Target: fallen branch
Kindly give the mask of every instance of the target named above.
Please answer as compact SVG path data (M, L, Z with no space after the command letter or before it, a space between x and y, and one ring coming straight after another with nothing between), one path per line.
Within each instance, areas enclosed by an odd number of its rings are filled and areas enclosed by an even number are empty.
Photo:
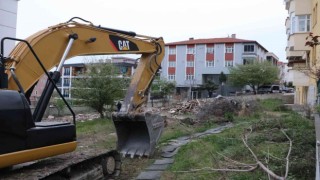
M258 164L247 164L239 162L229 158L222 154L218 152L216 153L218 154L223 157L224 157L224 159L233 163L236 164L246 167L251 167L256 165Z
M247 141L248 136L251 134L252 130L252 128L249 129L251 129L250 133L246 135L245 133L242 139L242 140L244 144L250 152L256 161L259 167L263 170L269 175L273 178L279 180L283 180L286 178L277 175L272 171L265 166L257 157L250 147L248 146Z
M247 169L218 169L207 167L206 167L199 169L193 169L186 171L175 171L173 172L180 173L190 173L202 171L215 171L230 172L249 172L254 170L257 169L258 165L254 165L256 166L253 166Z
M282 159L271 154L267 152L263 151L262 152L269 155L270 157L279 161L283 161L284 159L283 157Z
M286 165L285 180L287 178L289 170L289 158L291 153L292 147L292 141L288 135L287 135L283 129L280 131L286 136L289 141L290 145L286 158Z
M199 107L200 105L201 107L201 104L199 100L197 99L196 99Z

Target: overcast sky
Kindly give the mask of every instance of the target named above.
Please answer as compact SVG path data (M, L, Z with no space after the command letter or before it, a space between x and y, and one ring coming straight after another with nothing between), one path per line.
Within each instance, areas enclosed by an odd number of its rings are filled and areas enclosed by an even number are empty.
M281 61L286 61L285 56L286 37L285 30L285 20L288 15L284 5L283 0L182 0L161 0L157 1L147 0L121 0L117 1L101 0L19 0L18 5L17 32L17 38L25 38L40 30L59 23L68 21L71 18L77 16L90 21L94 24L112 28L133 31L139 34L157 37L162 36L166 43L186 40L192 37L196 39L201 38L211 38L226 37L232 34L236 34L237 38L257 41L269 51L275 53Z

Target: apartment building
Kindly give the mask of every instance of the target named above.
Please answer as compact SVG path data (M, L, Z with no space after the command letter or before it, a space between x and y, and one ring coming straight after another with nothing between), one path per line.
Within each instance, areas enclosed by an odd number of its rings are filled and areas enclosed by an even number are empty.
M288 62L288 66L292 68L293 80L293 84L296 88L295 95L295 104L309 105L314 106L316 97L316 87L313 79L310 75L310 67L313 66L310 62L310 47L306 46L306 38L311 31L312 25L314 22L311 17L312 9L312 0L284 0L285 7L288 12L288 16L285 22L286 28L286 33L288 38L286 50L286 54Z
M292 67L288 67L288 63L287 62L283 62L279 61L277 67L278 65L279 71L279 84L285 86L287 86L292 85L293 81Z
M65 98L70 99L72 98L72 81L77 78L83 78L86 71L86 67L88 64L95 63L91 61L92 62L70 63L66 62L63 66L61 72L61 77L57 85L61 93ZM102 62L107 63L112 63L119 68L119 70L118 75L122 77L130 77L133 75L135 66L136 66L136 59L125 57L112 57L111 59L107 59ZM39 99L44 89L47 79L46 75L45 75L40 78L40 79L34 89L31 96L30 95L30 100L32 105L35 105L36 103ZM97 61L97 63L101 63L101 61Z
M245 64L254 61L263 61L267 59L268 54L270 57L270 61L278 61L277 56L268 53L267 49L257 42L258 41L250 40L238 39L234 33L231 37L223 38L197 39L190 38L189 40L176 42L167 43L165 47L166 53L162 65L161 77L176 82L176 89L177 93L186 96L190 95L194 98L199 98L207 96L206 92L197 91L198 87L209 81L213 82L218 85L220 73L222 72L226 75L230 74L228 68L237 64ZM227 84L224 89L226 91L225 96L236 91L241 91L242 87L233 87Z
M18 0L0 0L0 40L4 37L16 37L16 32L17 16ZM6 40L4 46L4 56L7 56L15 46L15 42L13 41Z
M315 77L311 79L311 85L315 87L316 91L315 99L317 99L317 103L320 103L320 95L319 97L320 89L320 77L318 73L320 69L320 49L319 45L316 45L312 47L309 46L310 53L308 55L310 56L308 56L310 63L311 68L310 68L313 73L311 74L315 75ZM320 34L320 30L319 13L318 14L319 10L320 0L312 0L312 4L311 21L311 31L313 34L313 36L319 36ZM319 38L316 40L320 40Z

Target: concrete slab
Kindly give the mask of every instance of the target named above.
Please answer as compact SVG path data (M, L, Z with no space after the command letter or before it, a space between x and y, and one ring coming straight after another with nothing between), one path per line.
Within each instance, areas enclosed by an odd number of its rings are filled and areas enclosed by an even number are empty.
M153 163L155 164L171 164L175 161L174 160L173 158L162 158L164 159L157 160Z
M189 140L171 140L169 143L169 145L180 146L184 145L190 142L190 138Z
M143 171L143 173L142 171L136 179L137 180L159 180L161 176L162 171Z
M144 170L151 171L163 171L170 165L168 164L153 164L151 165Z
M175 145L169 145L162 148L162 152L172 152L178 148L179 147L181 146L177 144Z
M180 137L175 140L181 141L190 139L190 137L188 136L182 136L184 137Z
M175 151L171 152L165 152L161 154L161 157L166 158L171 158L178 153L179 148L178 147Z

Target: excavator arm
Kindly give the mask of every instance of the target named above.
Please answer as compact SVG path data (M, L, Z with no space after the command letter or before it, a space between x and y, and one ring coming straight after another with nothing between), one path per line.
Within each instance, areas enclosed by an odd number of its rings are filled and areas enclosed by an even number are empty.
M95 26L91 24L83 24L72 21L70 22L64 23L49 27L49 28L38 32L26 39L30 44L43 64L46 70L50 70L59 64L72 35L77 35L77 39L74 40L70 50L66 56L66 60L75 56L88 55L101 55L124 54L141 54L141 63L139 63L137 72L141 74L134 76L134 81L138 81L143 78L144 80L140 82L140 86L148 87L148 83L160 66L162 60L164 55L164 43L162 38L155 38L147 36L137 35L132 32L128 32ZM7 68L8 69L14 64L16 74L19 79L23 89L26 91L30 89L35 82L37 82L44 73L42 68L37 62L33 54L25 43L18 43L4 63ZM12 77L10 71L7 69L8 78L8 89L18 90L16 83ZM133 99L137 100L140 98L135 98Z
M29 116L16 115L18 111L28 114L30 113L30 107L26 104L26 100L24 92L30 92L35 84L45 72L57 67L52 78L57 82L60 76L60 72L64 61L75 56L88 55L138 54L142 55L141 56L127 92L120 112L113 114L113 119L118 137L118 144L117 149L125 155L136 156L148 156L153 153L156 143L160 136L164 124L164 120L160 115L151 113L143 110L142 105L147 99L147 94L150 86L159 68L164 55L164 42L162 38L157 38L148 36L138 35L133 32L112 29L94 25L90 22L80 23L73 20L82 18L72 18L70 21L53 26L38 32L29 37L25 40L21 40L7 57L1 57L0 68L0 124L6 125L0 128L0 149L4 150L0 152L0 168L10 165L64 153L74 150L73 145L69 148L65 148L65 144L74 140L75 133L69 133L70 140L63 139L65 136L54 132L60 128L59 132L65 132L66 128L74 129L74 127L67 125L44 127L49 129L50 133L46 132L43 126L37 126L37 122L41 121L44 112ZM23 132L15 132L22 135L17 146L12 140L9 147L6 143L6 139L16 136L9 130L14 128L17 123L22 123L21 128ZM54 87L49 85L43 91L48 94L44 97L39 106L40 111L44 110L47 106ZM7 38L1 39L1 52L3 52L5 41L15 39ZM16 102L11 102L12 107L6 106L4 100L9 100L16 99ZM17 153L20 154L21 159L16 159L14 162L9 159ZM51 142L44 141L42 146L40 140L45 139L46 134L50 135ZM35 139L30 139L32 134L38 134L37 132L45 134L40 138L35 136ZM41 156L36 155L32 157L28 155L24 156L26 151L33 154L40 151ZM59 147L60 143L63 150L59 151L54 150L48 151L52 147ZM60 135L58 140L54 141L53 133ZM55 84L52 79L50 83ZM34 113L37 113L37 107Z

